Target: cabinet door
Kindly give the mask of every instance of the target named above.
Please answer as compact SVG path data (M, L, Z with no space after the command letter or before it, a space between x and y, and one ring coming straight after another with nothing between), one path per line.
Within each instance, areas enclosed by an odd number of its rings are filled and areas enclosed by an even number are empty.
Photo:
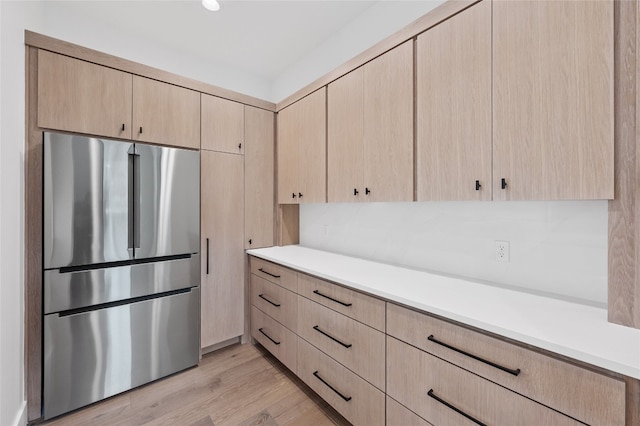
M200 149L200 96L199 92L138 76L133 76L133 139L136 140L196 149Z
M321 203L326 202L326 88L323 87L300 101L301 116L298 157L298 167L299 203Z
M268 247L274 245L274 113L254 107L245 106L245 136L246 140L245 157L245 248L253 248Z
M362 67L353 71L328 85L328 92L327 96L328 108L327 124L328 128L327 157L327 166L328 202L350 202L362 200L365 194L363 183L364 178L363 174L364 128L363 114L364 108L364 71Z
M364 182L366 199L370 201L413 201L413 95L413 41L410 40L365 65L364 73Z
M243 218L244 156L202 150L201 155L201 231L203 260L202 264L201 315L201 346L206 347L242 335L244 331L244 222Z
M602 199L613 198L613 117L613 1L493 1L493 151L493 197L497 200L519 200ZM502 190L502 179L506 179L506 188Z
M301 126L301 109L297 103L295 103L278 112L277 117L277 169L278 191L278 200L279 204L298 204L298 152L299 148L298 143L298 136Z
M416 185L418 201L439 200L491 200L491 2L483 1L428 30L417 38L417 106Z
M118 138L131 139L131 114L132 78L130 74L39 49L38 54L38 104L37 119L39 127Z
M205 94L201 94L201 135L202 139L201 144L201 149L239 154L243 154L245 149L244 143L245 137L245 127L244 104Z

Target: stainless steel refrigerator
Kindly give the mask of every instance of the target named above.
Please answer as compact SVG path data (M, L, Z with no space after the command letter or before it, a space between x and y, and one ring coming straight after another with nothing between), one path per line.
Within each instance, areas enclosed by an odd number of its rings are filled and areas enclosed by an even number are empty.
M200 170L199 152L195 151L120 141L44 132L43 267L43 416L48 419L195 365L199 358L200 318L199 194Z

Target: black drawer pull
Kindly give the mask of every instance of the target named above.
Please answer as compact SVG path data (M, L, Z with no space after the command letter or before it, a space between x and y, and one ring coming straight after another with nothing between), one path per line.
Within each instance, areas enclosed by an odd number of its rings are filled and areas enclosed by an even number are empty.
M279 278L281 277L280 275L276 275L264 270L263 268L259 268L259 271L266 274L271 276L275 278Z
M327 337L338 343L346 348L349 348L353 345L351 344L346 344L327 333L321 330L318 325L316 325L312 328Z
M519 375L521 371L519 368L514 370L484 359L447 344L438 340L432 335L428 336L428 340L452 350L462 354L476 360L489 365L495 368L499 369L515 376Z
M337 394L344 400L348 402L353 398L351 396L347 397L345 397L342 393L337 390L330 384L321 377L320 376L316 370L313 374L316 378L317 378L324 384Z
M434 393L433 389L430 389L427 394L430 397L441 403L451 409L455 411L465 417L477 424L483 426L488 426L485 424L459 409L451 404L440 398Z
M264 297L264 294L259 294L258 297L259 297L276 307L280 307L282 305L272 302L274 301L269 300L268 298Z
M346 307L348 307L352 306L352 303L345 303L343 302L326 295L319 292L319 290L314 290L313 293L325 298L342 305Z
M276 341L263 331L263 328L259 328L258 331L264 335L266 337L272 342L276 345L280 345L281 342Z

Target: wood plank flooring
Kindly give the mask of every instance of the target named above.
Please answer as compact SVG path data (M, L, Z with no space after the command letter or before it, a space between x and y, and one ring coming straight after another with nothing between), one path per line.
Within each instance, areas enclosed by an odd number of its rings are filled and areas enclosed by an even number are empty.
M94 426L131 425L170 425L203 426L238 425L245 426L262 425L266 426L289 425L349 425L345 420L272 356L259 346L250 343L242 345L237 344L206 355L202 359L199 366L95 404L42 424L45 425L90 425Z

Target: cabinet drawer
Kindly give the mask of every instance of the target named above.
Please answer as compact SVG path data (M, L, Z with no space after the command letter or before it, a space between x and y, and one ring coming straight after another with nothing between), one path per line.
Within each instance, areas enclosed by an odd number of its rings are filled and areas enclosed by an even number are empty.
M385 398L383 393L361 378L302 339L298 339L298 376L311 388L351 423L355 425L385 425Z
M260 259L252 256L250 261L251 269L251 273L276 284L278 284L292 291L297 293L297 289L298 285L297 280L297 272L277 264Z
M432 426L431 424L403 406L393 399L387 396L386 401L386 426Z
M383 332L385 331L385 302L376 298L349 289L299 272L298 277L298 293L306 297L332 309L357 320Z
M294 293L276 284L270 282L256 275L251 275L251 303L265 313L291 330L296 330L297 310L297 295Z
M254 305L251 308L251 335L266 349L270 352L288 368L295 373L297 361L297 336L285 327L258 309Z
M458 424L471 425L475 424L470 418L487 425L579 425L577 421L469 372L391 337L387 338L387 394L434 425L443 425ZM468 418L455 409L467 414Z
M387 328L388 334L479 375L586 423L593 424L624 425L625 419L625 385L623 381L608 377L574 365L448 322L389 303L387 309ZM458 349L495 365L480 361L429 339L430 338ZM501 370L498 366L520 371L517 375Z
M384 391L385 371L385 335L374 329L298 295L298 335L306 340L378 388Z

